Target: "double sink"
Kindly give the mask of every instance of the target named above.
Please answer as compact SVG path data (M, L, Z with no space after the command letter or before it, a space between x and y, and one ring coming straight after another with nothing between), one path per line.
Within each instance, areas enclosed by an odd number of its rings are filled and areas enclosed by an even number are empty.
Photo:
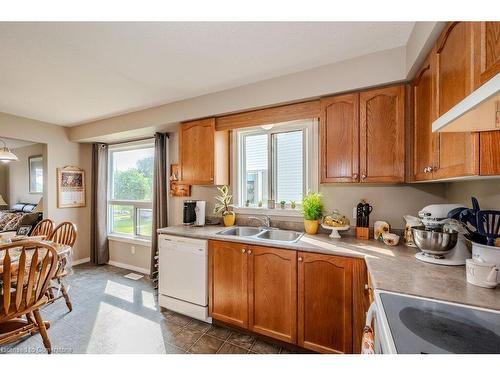
M264 227L253 227L235 226L216 233L218 235L241 237L257 239L272 242L278 242L294 243L299 241L303 234L303 233L295 231L289 230L284 230L272 228Z

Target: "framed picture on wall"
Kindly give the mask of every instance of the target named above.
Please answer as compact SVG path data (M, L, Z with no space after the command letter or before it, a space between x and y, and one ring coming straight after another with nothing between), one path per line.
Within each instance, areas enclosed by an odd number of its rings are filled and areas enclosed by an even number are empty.
M57 169L57 204L58 208L84 207L86 205L85 198L86 193L85 180L85 173L83 169L76 167L69 166Z
M36 155L28 157L29 171L29 193L34 193L39 194L43 193L43 155Z

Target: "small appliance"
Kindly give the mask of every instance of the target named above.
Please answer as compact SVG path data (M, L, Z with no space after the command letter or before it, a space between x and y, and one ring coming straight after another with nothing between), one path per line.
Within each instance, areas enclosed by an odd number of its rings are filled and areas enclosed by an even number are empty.
M197 200L186 200L184 201L183 210L183 224L186 225L193 225L196 221L196 210L195 212L196 204Z
M194 226L204 226L205 224L205 214L206 202L201 200L197 200L199 201L196 201L195 212L196 218Z
M472 259L478 262L482 262L489 263L494 265L498 268L500 268L500 247L486 245L474 242L472 242ZM497 275L497 283L500 283L500 271Z
M456 204L437 204L424 207L418 214L422 222L422 226L412 227L412 232L415 244L421 251L414 256L418 259L425 262L443 265L465 265L465 260L470 257L470 251L460 223L453 220L449 219L449 214L462 206Z

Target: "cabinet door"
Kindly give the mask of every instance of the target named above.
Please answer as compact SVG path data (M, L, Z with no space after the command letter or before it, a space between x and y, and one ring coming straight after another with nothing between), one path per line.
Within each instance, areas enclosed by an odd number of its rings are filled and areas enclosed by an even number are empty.
M433 54L430 54L417 74L412 86L413 90L413 114L414 120L413 147L413 175L415 181L423 181L432 179L433 175L430 168L434 168L436 161L436 155L438 136L436 133L432 133L432 123L434 119L434 94L433 90L434 70L434 64L432 64Z
M209 313L212 318L237 326L244 328L248 328L248 303L247 258L248 245L218 241L209 241Z
M473 28L474 36L474 62L475 84L477 88L494 76L500 71L500 22L474 22Z
M492 175L500 175L500 130L496 131L489 131L480 133L480 174L485 176Z
M342 182L359 182L359 93L353 94L344 95L323 99L321 101L321 115L320 119L321 127L321 183Z
M435 90L437 111L438 116L442 115L471 93L473 88L472 65L472 22L451 22L447 26L438 40L436 48L436 86ZM478 143L479 139L477 133L440 133L438 148L439 155L437 168L434 172L434 178L446 178L478 174Z
M405 123L404 112L405 108L404 97L404 85L400 85L363 92L360 95L360 164L361 182L369 183L373 182L400 183L404 182L405 158L405 139L404 135Z
M326 353L352 353L353 349L352 336L352 260L340 257L303 252L298 252L298 345L316 351Z
M297 321L297 252L290 250L284 250L272 248L252 246L248 252L249 290L249 327L251 331L291 343L296 343Z
M182 124L179 133L179 150L181 169L181 180L193 184L208 185L214 183L214 149L215 127L215 118L194 121Z

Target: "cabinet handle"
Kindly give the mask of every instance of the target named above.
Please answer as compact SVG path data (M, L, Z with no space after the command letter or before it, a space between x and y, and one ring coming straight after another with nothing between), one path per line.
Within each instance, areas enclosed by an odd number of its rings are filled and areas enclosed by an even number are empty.
M359 177L360 176L356 173L354 173L352 177L354 179L352 180L357 180Z
M362 174L361 179L364 180L368 177L367 176L366 174Z
M303 258L302 257L298 257L298 261L301 262L303 261Z
M249 249L247 252L248 255L251 255L252 254L252 250Z
M428 167L427 166L423 168L423 172L426 173L428 173Z
M241 252L242 254L246 253L246 249L242 248L244 249L241 249Z

